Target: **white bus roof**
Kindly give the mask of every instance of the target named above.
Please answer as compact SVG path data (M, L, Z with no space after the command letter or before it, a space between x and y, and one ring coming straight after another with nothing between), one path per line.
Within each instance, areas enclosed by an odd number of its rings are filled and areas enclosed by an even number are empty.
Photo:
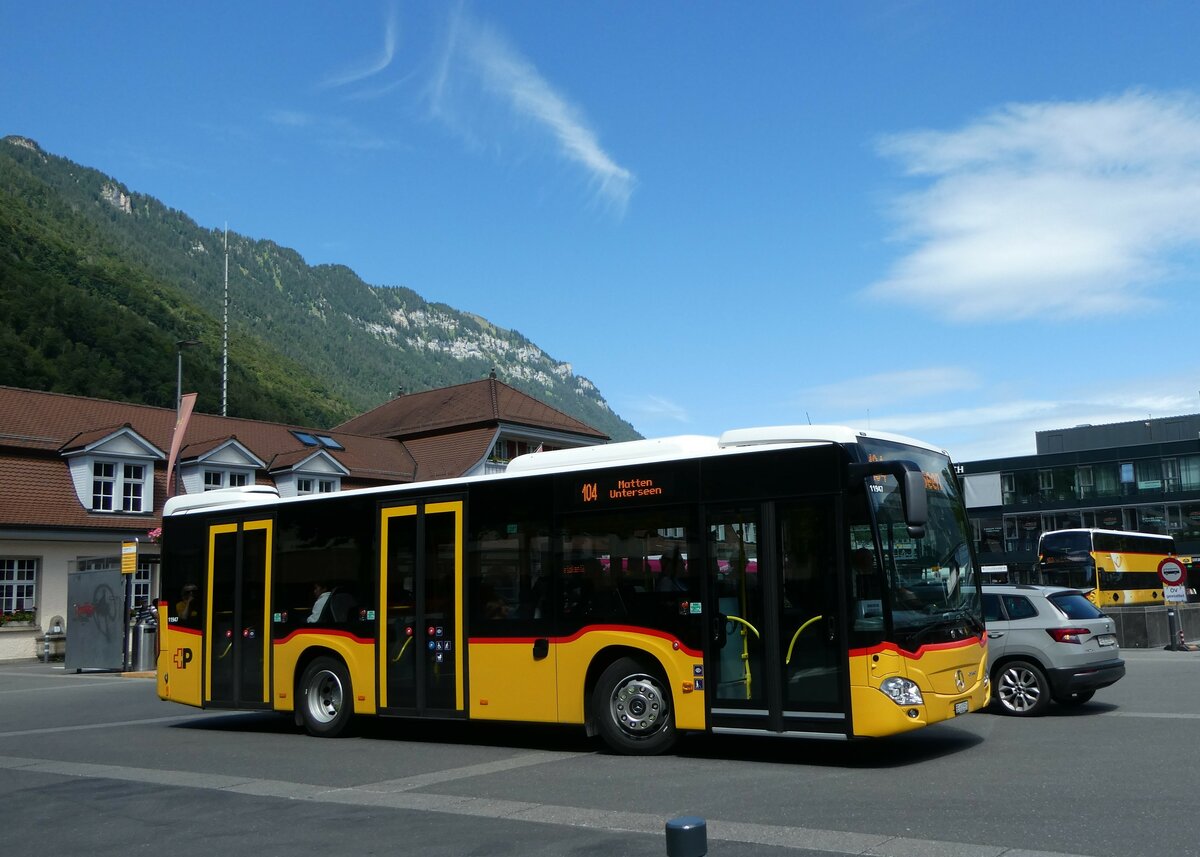
M740 453L772 447L780 448L829 444L853 445L863 439L874 439L904 444L945 455L945 451L921 441L898 435L831 425L791 425L740 429L725 432L720 437L688 435L630 441L527 454L512 459L503 473L377 486L341 493L384 493L399 489L426 490L500 479L513 475L570 471L582 468L668 461ZM164 507L163 517L226 506L230 507L263 504L280 500L277 490L270 486L248 486L169 498ZM304 502L322 494L283 498L283 503Z

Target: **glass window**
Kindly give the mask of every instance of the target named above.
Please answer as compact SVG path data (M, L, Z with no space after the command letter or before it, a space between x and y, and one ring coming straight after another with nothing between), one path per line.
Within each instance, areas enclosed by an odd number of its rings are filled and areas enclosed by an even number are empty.
M332 493L337 491L337 484L336 480L330 479L322 479L318 481L318 493Z
M119 496L121 500L120 511L138 513L144 511L147 489L147 467L143 464L126 463L122 464L110 461L94 461L93 469L92 511L116 511L115 498Z
M1000 604L1000 599L998 595L986 593L982 595L982 603L985 622L990 622L1003 621L1005 617L1002 612Z
M248 483L248 474L244 473L233 472L228 474L228 483L230 487L245 487Z
M93 467L93 489L92 510L97 511L112 511L115 481L116 464L112 462L94 462Z
M568 633L589 624L629 624L653 628L678 635L684 643L699 648L701 623L680 608L681 603L698 600L703 566L692 542L687 511L682 509L652 509L581 515L565 519L560 537L562 630ZM664 533L684 534L670 537Z
M1016 595L1004 595L1002 598L1005 612L1010 620L1017 620L1036 617L1038 613L1036 608L1027 597Z
M1156 458L1135 462L1135 477L1138 490L1158 490L1162 488L1162 462Z
M313 480L310 478L298 478L296 481L297 494L309 494L313 493Z
M1092 465L1094 481L1094 494L1098 497L1114 497L1120 494L1120 484L1118 464L1112 463Z
M224 474L222 471L204 470L204 491L220 489L224 487Z
M1061 593L1049 596L1049 601L1069 619L1087 620L1100 618L1104 615L1082 594L1074 593Z
M38 560L30 558L0 558L0 625L33 623L36 613L36 607Z

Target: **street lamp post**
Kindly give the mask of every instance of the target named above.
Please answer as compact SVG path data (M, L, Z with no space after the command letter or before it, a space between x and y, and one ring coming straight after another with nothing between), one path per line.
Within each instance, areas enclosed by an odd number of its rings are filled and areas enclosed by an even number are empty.
M185 348L201 345L200 340L192 339L176 341L177 355L177 386L175 431L179 431L180 414L182 399L182 353ZM174 481L174 491L169 493L178 493L179 487L179 480L178 469L172 464L173 473L168 473L168 479Z
M177 352L177 394L176 403L177 417L181 405L182 395L182 354L184 348L196 346L201 344L199 340L193 339L181 340L176 342Z

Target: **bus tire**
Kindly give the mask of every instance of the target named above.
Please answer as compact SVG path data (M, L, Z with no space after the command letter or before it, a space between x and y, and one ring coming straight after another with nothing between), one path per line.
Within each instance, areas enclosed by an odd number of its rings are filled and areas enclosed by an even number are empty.
M1037 716L1044 713L1051 700L1049 684L1044 673L1040 667L1031 661L1013 660L1004 663L994 672L993 681L995 700L1001 712L1016 716Z
M301 719L306 730L311 736L333 738L347 735L353 718L353 695L349 673L346 667L340 660L329 657L318 657L309 664L302 675L297 696Z
M659 671L629 657L623 657L610 664L601 674L593 691L592 708L601 736L612 750L625 755L653 755L665 752L675 743L676 737L669 687Z

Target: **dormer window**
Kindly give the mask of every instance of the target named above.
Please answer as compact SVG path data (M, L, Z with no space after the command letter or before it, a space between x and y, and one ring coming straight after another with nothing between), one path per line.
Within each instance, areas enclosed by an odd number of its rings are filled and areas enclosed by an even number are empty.
M205 469L203 473L204 477L204 491L217 490L228 487L244 487L251 483L248 472L243 471L216 469Z
M147 441L127 425L92 430L76 436L59 450L69 462L72 481L80 505L94 513L117 515L122 514L146 515L154 509L154 461L166 461L166 455Z
M139 513L145 511L145 499L149 494L147 483L148 468L144 464L126 463L111 461L93 461L92 497L91 511Z

